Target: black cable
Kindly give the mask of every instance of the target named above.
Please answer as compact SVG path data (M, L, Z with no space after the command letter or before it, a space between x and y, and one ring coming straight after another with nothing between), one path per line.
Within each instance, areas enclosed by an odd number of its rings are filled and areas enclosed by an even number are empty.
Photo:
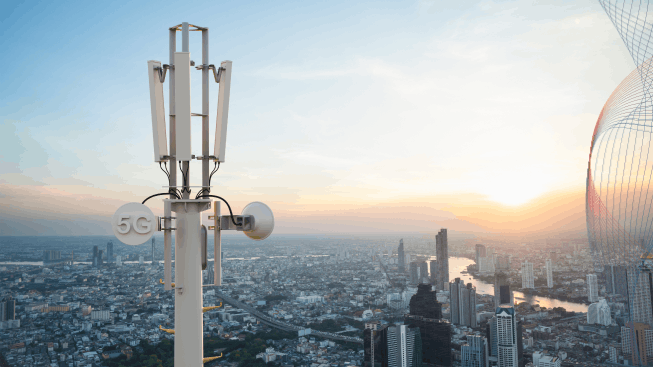
M210 197L217 198L224 202L227 206L230 213L230 216L233 224L237 226L239 225L235 220L233 215L232 210L228 202L223 198L219 196L215 195L210 195L206 194L208 195L203 195L199 197Z
M183 185L181 192L182 193L186 192L190 194L191 193L191 189L188 187L187 186L188 181L188 177L190 166L187 169L185 173L184 173L181 160L180 162L179 160L179 168L182 175Z
M181 197L175 193L171 192L168 192L164 193L158 193L150 196L145 199L142 203L143 204L151 198L158 196L165 195L171 195L171 194L176 196L178 198L176 199L181 199Z
M210 194L210 188L212 176L219 170L220 166L220 162L216 161L214 167L214 168L210 174L208 181L208 187L204 188L201 189L197 194L195 198L196 199L205 194Z

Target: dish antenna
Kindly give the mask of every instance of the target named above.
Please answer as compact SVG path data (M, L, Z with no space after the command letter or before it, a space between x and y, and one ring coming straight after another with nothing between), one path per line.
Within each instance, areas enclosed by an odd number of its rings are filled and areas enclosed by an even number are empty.
M221 286L221 230L240 230L253 240L264 240L273 232L274 222L272 211L267 205L259 202L250 203L243 210L241 215L234 215L228 203L222 197L211 194L211 178L225 158L232 62L224 61L217 68L208 61L208 28L184 23L169 28L170 65L152 60L148 61L148 71L152 120L154 157L168 177L168 191L150 196L141 203L130 203L118 210L112 221L115 235L130 245L137 245L146 242L152 235L154 229L164 232L164 290L175 290L175 330L159 328L176 336L174 356L175 366L201 367L202 363L219 357L203 358L203 311L210 308L203 308L202 280L201 271L208 264L207 245L208 230L214 230L214 286ZM209 155L209 82L210 70L219 88L215 133L214 155ZM194 67L202 72L202 112L196 113L191 112L191 73ZM191 144L191 121L192 117L202 117L202 140L201 155L194 156ZM201 188L194 198L190 199L191 189L190 180L190 164L194 158L202 162L202 181ZM189 50L189 31L202 32L202 63L196 67ZM152 218L152 212L143 204L154 196L169 196L164 202L164 216ZM169 149L167 142L163 87L167 74L169 79ZM204 227L201 222L201 212L213 208L213 226ZM175 283L172 282L172 233L175 229ZM221 216L221 200L229 209L229 215ZM182 50L177 52L177 32L181 32ZM181 185L177 186L177 166L179 162L181 175ZM213 171L209 170L210 161L215 162ZM211 197L220 200L212 202Z

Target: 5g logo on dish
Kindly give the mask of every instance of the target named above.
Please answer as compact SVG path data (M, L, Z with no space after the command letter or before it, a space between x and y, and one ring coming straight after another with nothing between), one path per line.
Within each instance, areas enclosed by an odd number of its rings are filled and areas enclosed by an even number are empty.
M128 245L139 245L149 240L156 229L155 222L155 217L150 209L146 206L140 203L134 202L122 205L115 213L112 218L112 228L115 235L118 240Z
M152 225L152 217L148 215L142 214L133 215L125 214L120 214L118 221L118 226L117 231L122 234L126 234L132 229L140 234L145 234L151 231ZM142 219L142 221L138 221Z

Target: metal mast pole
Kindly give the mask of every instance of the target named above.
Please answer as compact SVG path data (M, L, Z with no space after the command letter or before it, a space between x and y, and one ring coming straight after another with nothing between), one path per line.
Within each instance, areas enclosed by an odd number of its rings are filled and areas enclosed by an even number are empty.
M174 54L176 50L176 26L169 29L169 96L169 126L170 134L169 139L170 143L169 158L170 167L169 190L176 190L177 163L176 158L175 97L175 82L174 59ZM169 265L164 267L164 290L172 290L172 276L172 233L170 228L172 227L172 216L171 203L168 201L164 203L164 227L168 229L164 231L164 262ZM170 195L170 199L173 199L174 195Z
M210 200L205 199L189 200L190 179L189 174L189 161L182 161L183 174L186 178L183 186L184 192L181 200L171 200L172 211L176 213L175 254L175 328L174 365L180 367L201 367L203 363L203 310L202 275L201 234L201 212L211 207ZM185 21L182 25L182 52L189 52L189 24Z
M205 190L209 190L209 109L209 53L208 28L202 28L202 185Z
M183 185L182 192L182 199L189 199L190 183L189 161L183 161L181 169L182 169L182 175L186 177L186 181ZM186 22L182 22L182 52L189 52L189 24ZM182 180L184 179L182 176Z
M170 111L169 122L170 138L169 136L170 144L170 160L169 158L170 166L170 189L176 189L177 181L176 141L176 130L175 107L175 81L174 58L174 54L176 51L176 34L177 30L175 26L174 28L170 28L169 37L169 57L170 61L169 74L169 107ZM173 199L174 195L170 195L170 199Z

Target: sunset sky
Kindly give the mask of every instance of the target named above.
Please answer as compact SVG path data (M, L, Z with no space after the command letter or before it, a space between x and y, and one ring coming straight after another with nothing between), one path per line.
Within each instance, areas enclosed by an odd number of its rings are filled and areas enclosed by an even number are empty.
M0 235L110 234L109 218L119 206L165 190L166 178L153 161L147 59L168 63L168 28L184 21L210 28L210 63L217 64L226 59L234 61L226 161L213 179L213 192L228 199L237 213L250 201L264 201L272 207L278 223L274 233L436 232L441 227L473 233L552 233L558 231L584 232L584 188L591 135L602 106L618 84L635 66L617 33L597 1L428 1L376 1L212 2L180 6L181 2L9 2L0 4L3 27L0 86ZM200 112L200 71L193 72L193 109ZM191 59L200 62L200 33L191 33ZM200 154L200 118L193 125L195 154ZM211 82L211 119L214 124L218 85ZM200 183L199 162L191 165L191 185ZM147 202L156 213L163 207L160 199Z

